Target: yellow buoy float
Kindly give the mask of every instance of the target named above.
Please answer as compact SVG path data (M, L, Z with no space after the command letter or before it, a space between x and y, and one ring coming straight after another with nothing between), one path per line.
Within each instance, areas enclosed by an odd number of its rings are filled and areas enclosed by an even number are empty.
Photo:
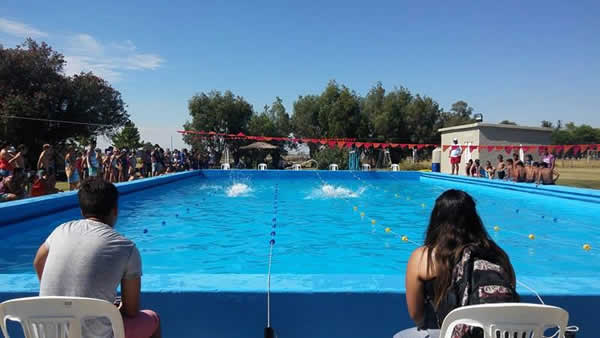
M353 210L356 211L358 210L358 207L357 206L353 206Z
M583 250L587 251L591 250L591 248L590 244L587 244L587 243L583 245Z
M535 239L535 235L533 234L529 234L528 237L530 240L534 240Z
M371 222L372 224L376 224L376 220L374 219L372 219Z
M364 217L365 215L364 211L363 213L362 211L360 214L361 217Z
M496 225L496 226L493 227L494 231L498 232L500 229L500 227Z
M401 238L403 242L407 242L408 241L408 237L404 235L401 237Z
M391 233L391 228L387 227L385 228L385 232L389 233L390 231Z

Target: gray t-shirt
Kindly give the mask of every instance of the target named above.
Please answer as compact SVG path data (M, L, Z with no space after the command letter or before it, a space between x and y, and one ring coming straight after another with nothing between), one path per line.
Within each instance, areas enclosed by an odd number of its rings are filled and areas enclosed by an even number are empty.
M86 297L106 300L112 303L115 299L117 287L122 279L135 279L142 275L140 254L134 243L116 232L112 227L103 223L87 219L64 223L57 227L46 240L45 244L49 250L42 276L40 288L40 296L65 296ZM104 336L101 332L110 331L110 326L102 328L97 325L91 325L95 334L85 336Z

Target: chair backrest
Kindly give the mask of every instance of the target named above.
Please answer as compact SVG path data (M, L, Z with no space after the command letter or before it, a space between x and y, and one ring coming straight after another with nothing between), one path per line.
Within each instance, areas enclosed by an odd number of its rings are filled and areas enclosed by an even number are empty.
M0 304L0 327L5 338L9 338L6 323L8 319L20 322L26 338L43 338L47 337L66 338L81 338L81 321L91 317L104 317L110 320L115 338L124 338L124 329L122 317L117 307L109 302L97 299L76 297L30 297L10 300Z
M561 308L547 305L520 303L495 303L460 307L450 312L446 317L443 322L440 334L440 338L450 338L456 325L460 324L464 324L483 328L484 334L484 338L496 338L499 331L501 338L503 338L508 334L508 337L543 337L544 331L550 328L558 327L560 332L558 337L564 337L568 321L568 312Z
M367 163L363 164L362 165L362 169L363 171L367 171L370 170L371 167L370 164L365 164Z
M336 164L330 164L329 167L330 170L333 171L337 171L338 169L338 165Z
M221 169L224 170L229 170L230 168L230 164L228 163L225 163L221 164Z
M397 164L392 164L391 167L392 171L399 171L399 165Z
M261 170L265 170L267 169L267 165L265 163L261 163L258 165L258 169Z

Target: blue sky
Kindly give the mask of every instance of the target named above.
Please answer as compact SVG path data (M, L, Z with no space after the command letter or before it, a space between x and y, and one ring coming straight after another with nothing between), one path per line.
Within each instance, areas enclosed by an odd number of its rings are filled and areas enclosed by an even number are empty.
M524 125L538 125L542 119L571 121L600 127L600 110L597 103L600 90L600 2L596 1L472 1L387 2L345 1L170 1L100 1L96 2L3 0L0 4L0 43L10 48L28 36L47 42L67 57L67 74L90 70L107 79L123 94L133 121L141 128L143 138L168 146L172 135L176 147L183 145L176 132L188 118L187 101L196 92L229 89L247 99L257 111L280 95L290 112L294 100L300 95L320 93L329 80L334 79L363 95L379 80L388 89L401 85L416 93L431 96L446 109L457 100L465 100L490 123L508 119Z

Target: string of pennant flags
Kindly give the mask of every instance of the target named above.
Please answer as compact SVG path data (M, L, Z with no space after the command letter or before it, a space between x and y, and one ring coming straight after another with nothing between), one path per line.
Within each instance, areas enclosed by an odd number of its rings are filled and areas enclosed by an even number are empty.
M218 133L211 131L207 132L203 131L178 131L179 133L195 135L199 137L209 138L214 137L222 137L227 139L231 139L261 141L283 141L297 143L309 143L325 145L329 146L331 148L352 148L352 146L359 148L383 148L406 148L411 149L415 148L419 150L425 148L433 148L439 146L435 144L423 144L401 143L379 142L360 142L355 139L357 138L294 138L282 137L260 136L252 136L241 133L236 134Z
M504 151L508 154L510 154L514 151L518 151L522 149L524 153L537 151L539 152L543 152L547 151L555 154L563 152L566 153L572 150L574 154L576 154L590 150L600 150L600 144L578 144L576 145L472 145L460 146L464 149L467 149L472 152L478 149L481 151L486 150L489 152L498 151ZM441 150L446 151L450 148L454 149L458 147L458 145L443 145Z
M373 142L363 142L359 141L355 138L297 138L266 136L257 136L247 135L241 132L236 134L222 133L211 131L188 131L178 131L178 133L192 135L203 138L209 138L218 137L235 140L270 141L280 141L298 143L308 143L325 145L331 148L351 148L353 147L367 149L367 148L382 149L390 148L411 149L415 149L420 150L426 148L432 148L439 147L439 145L426 143L417 144L413 143ZM575 145L460 145L464 149L468 149L470 153L479 149L480 151L487 150L488 152L499 151L504 151L508 154L522 149L525 153L536 151L542 152L547 151L551 153L566 153L572 150L576 154L590 150L600 150L600 144L579 144ZM450 148L455 149L458 145L441 145L444 152Z

